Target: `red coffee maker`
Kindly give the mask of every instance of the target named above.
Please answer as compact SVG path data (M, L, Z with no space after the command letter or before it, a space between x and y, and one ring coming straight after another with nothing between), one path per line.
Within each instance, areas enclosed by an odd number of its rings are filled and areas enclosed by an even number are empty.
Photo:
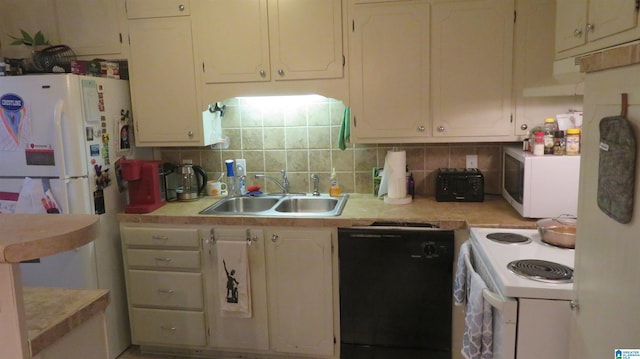
M128 182L129 203L125 208L125 213L147 213L151 212L165 204L165 200L162 192L160 180L161 168L162 164L161 161L139 160L126 160L122 159L121 164L122 178Z

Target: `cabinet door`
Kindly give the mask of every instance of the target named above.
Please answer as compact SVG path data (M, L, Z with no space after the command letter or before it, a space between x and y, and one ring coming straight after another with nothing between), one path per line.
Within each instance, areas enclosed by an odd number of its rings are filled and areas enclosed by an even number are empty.
M109 55L122 53L123 47L123 37L121 29L124 22L124 0L55 0L56 20L60 42L71 47L76 55Z
M638 10L638 2L635 0L590 0L588 13L589 15L588 24L593 27L587 34L589 42L620 33L627 30L637 27Z
M432 74L433 124L434 136L490 136L513 135L514 125L511 116L512 60L514 12L514 2L509 0L485 0L438 3L433 6L432 42Z
M587 21L587 0L556 0L556 46L556 52L560 52L566 50L586 44L585 28Z
M129 19L161 17L186 16L190 14L190 7L189 0L126 0L127 14Z
M358 142L405 142L419 140L429 135L430 98L429 89L429 43L430 39L429 24L429 5L425 3L396 3L384 4L361 5L356 7L349 40L351 65L350 72L350 96L353 132L352 137Z
M272 75L275 80L292 80L303 79L336 78L342 77L343 71L342 30L342 0L269 0L269 23L270 49L272 68Z
M217 244L212 244L205 248L205 269L205 274L209 297L208 295L211 335L211 345L220 348L230 348L244 350L269 350L269 342L265 257L264 250L265 246L263 230L259 229L248 229L244 227L216 227L214 232L216 243L223 241L238 241L245 244L248 237L253 238L251 245L247 247L248 262L250 277L251 309L251 317L247 318L228 313L222 314L220 308L220 291L226 292L226 283L219 283L217 272L218 258Z
M270 318L270 334L272 348L278 352L332 356L334 347L333 320L332 252L331 229L304 229L274 228L267 230L266 256L267 260L267 282Z
M130 83L132 94L134 121L136 128L136 146L162 145L197 145L202 137L202 125L201 114L197 109L197 98L191 37L191 25L189 17L171 17L134 20L129 22L131 53L129 66L131 76Z
M205 83L220 83L243 82L270 81L271 77L269 59L269 35L267 13L267 0L213 0L194 2L194 13L193 17L194 27L194 42L198 56L201 61Z

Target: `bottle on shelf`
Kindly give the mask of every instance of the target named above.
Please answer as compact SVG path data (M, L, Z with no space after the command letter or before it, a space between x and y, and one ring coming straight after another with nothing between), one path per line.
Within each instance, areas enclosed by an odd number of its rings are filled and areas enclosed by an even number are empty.
M329 195L332 197L339 197L341 194L341 190L338 182L336 173L335 168L332 168L332 172L330 178L330 182Z
M553 154L554 144L554 139L555 133L558 129L557 124L554 118L550 117L545 119L543 127L544 131L544 154Z
M566 155L580 155L580 128L567 128L566 143Z
M554 141L553 154L556 155L560 156L565 154L566 145L564 131L559 130L555 132L554 137Z
M544 132L540 131L534 133L533 155L540 156L544 155L545 144L544 141Z

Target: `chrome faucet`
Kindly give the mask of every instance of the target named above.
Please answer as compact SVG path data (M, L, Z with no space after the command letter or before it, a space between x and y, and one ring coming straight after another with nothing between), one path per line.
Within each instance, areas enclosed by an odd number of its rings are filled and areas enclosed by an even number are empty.
M270 176L263 174L257 174L256 173L255 178L263 178L268 179L275 183L282 191L283 194L289 194L289 181L287 177L286 172L285 170L281 170L282 180L282 182L280 182L276 179Z
M318 188L319 184L319 179L318 175L314 173L315 174L311 174L311 177L313 181L313 191L312 195L315 196L320 196L320 193Z

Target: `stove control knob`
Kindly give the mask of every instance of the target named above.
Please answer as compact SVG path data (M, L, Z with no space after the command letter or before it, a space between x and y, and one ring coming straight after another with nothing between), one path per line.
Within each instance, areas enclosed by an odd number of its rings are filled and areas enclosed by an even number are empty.
M578 300L571 300L569 305L570 305L571 310L575 310L574 311L579 309L579 304Z

